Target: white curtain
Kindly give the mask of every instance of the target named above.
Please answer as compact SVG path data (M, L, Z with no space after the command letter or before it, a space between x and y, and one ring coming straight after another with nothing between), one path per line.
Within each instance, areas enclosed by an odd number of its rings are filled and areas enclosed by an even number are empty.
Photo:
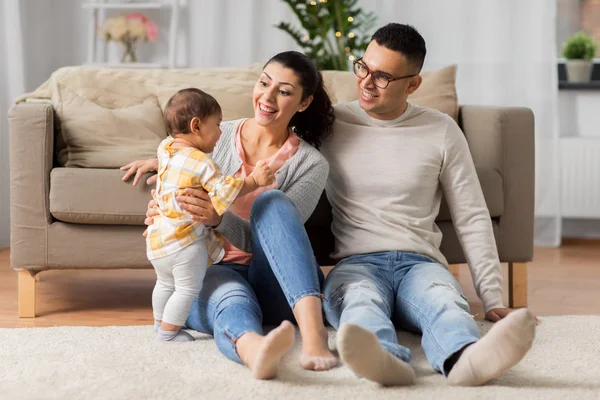
M0 119L0 248L8 247L10 226L9 215L9 165L7 112L14 99L20 94L24 92L24 77L20 9L19 0L3 0L0 4L0 109L2 117Z
M417 28L426 40L428 49L425 69L435 69L450 64L457 64L457 88L459 103L464 104L511 106L524 106L532 109L535 116L536 150L536 225L535 240L537 246L556 246L560 244L561 230L559 191L558 125L557 108L558 97L556 39L556 2L551 0L455 0L449 1L429 0L363 1L363 8L376 11L381 25L390 22L409 23Z
M358 3L363 9L377 12L380 25L390 22L410 23L420 31L427 41L428 53L425 68L432 69L458 63L457 87L459 102L463 104L525 106L533 109L536 120L536 245L556 245L560 244L559 191L556 49L556 2L551 0L362 0ZM58 67L85 63L89 12L81 8L82 0L41 1L37 0L0 0L0 36L0 104L3 115L0 124L0 247L8 241L8 166L6 112L15 97L24 91L36 88ZM241 66L265 61L277 52L297 48L292 39L273 26L282 21L298 22L287 5L280 0L179 0L182 7L178 60L181 67L201 68L223 66ZM152 61L160 61L166 54L166 38L163 34L157 44L143 53ZM164 35L169 17L160 11L150 11L149 16L157 21ZM21 20L27 29L21 30Z

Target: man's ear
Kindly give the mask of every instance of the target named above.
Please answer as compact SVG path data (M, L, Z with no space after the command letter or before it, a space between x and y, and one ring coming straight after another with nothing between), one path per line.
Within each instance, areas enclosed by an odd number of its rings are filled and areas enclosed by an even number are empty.
M189 125L189 131L192 133L196 133L200 131L201 121L198 117L195 117L191 119Z
M418 76L411 77L409 81L409 84L407 90L407 94L410 95L414 93L420 86L422 82L422 78L420 75L416 75Z

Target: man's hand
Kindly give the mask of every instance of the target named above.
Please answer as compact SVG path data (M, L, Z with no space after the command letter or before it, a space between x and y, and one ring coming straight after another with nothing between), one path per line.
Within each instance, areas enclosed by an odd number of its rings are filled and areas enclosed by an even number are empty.
M217 226L220 224L222 217L218 215L213 206L209 195L203 189L197 189L187 188L185 191L186 195L176 196L176 200L182 209L186 211L192 215L192 219L202 223L206 226L212 227Z
M122 179L123 181L127 181L131 176L135 174L133 181L133 187L137 184L143 174L147 172L154 171L158 169L158 159L150 159L148 160L138 160L130 163L120 168L120 170L128 170L125 174ZM145 181L149 185L154 185L157 179L157 175L153 175Z
M499 321L515 310L516 309L506 308L497 308L491 310L487 312L485 318L489 321L494 322L494 323ZM539 321L536 316L536 321L539 325Z

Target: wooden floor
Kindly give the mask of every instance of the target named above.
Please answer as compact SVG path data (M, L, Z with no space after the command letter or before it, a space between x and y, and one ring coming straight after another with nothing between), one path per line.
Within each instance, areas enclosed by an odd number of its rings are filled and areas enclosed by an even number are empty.
M127 270L51 271L40 273L37 285L37 319L18 319L17 314L17 274L10 266L8 250L0 250L0 327L30 327L75 325L96 326L125 325L143 325L152 323L151 304L151 294L155 279L153 270ZM573 240L565 242L561 248L536 248L533 262L529 264L529 307L537 315L600 315L600 241L588 241ZM475 293L468 268L462 264L459 269L459 280L471 305L473 314L483 317L482 306ZM506 284L506 265L504 268Z

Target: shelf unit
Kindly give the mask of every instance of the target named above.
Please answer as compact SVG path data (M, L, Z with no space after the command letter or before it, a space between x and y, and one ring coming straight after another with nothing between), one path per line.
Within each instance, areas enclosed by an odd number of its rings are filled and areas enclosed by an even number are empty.
M87 65L126 68L176 68L176 59L177 37L179 18L179 0L164 0L137 2L128 0L86 0L82 7L90 10L90 25L88 35ZM104 61L104 55L106 51L102 52L102 57L98 58L98 27L100 22L105 20L105 10L138 10L163 9L163 8L171 11L168 42L168 57L166 63L130 63L108 62ZM107 45L106 41L104 45L106 50Z

